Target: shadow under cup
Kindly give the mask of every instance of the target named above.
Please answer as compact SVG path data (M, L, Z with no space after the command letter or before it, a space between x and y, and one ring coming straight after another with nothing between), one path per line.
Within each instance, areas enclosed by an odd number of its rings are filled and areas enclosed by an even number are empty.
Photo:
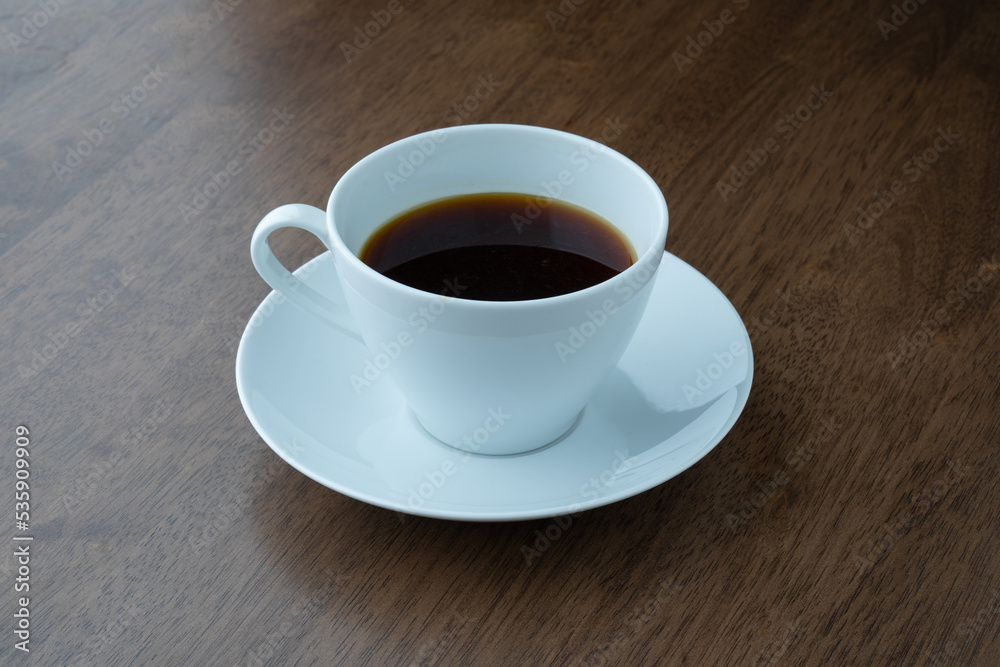
M620 154L588 139L550 129L512 125L474 125L454 127L413 136L377 150L348 170L332 192L326 214L331 247L350 313L370 351L369 360L396 382L421 425L435 438L454 447L480 454L515 454L537 449L559 438L572 426L593 393L621 357L638 324L663 253L668 219L666 204L657 185L642 169ZM357 259L367 240L388 221L409 210L434 201L461 195L496 192L535 195L541 207L552 197L593 212L619 229L634 247L639 259L628 270L586 289L549 298L526 301L480 301L436 295L393 282Z

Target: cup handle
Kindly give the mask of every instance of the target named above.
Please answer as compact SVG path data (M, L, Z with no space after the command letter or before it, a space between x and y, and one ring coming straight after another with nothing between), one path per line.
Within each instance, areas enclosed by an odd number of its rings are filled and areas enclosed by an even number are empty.
M364 342L346 306L337 304L321 295L292 273L274 256L269 244L269 235L278 228L295 227L307 231L318 237L329 251L332 245L326 226L326 212L312 206L301 204L291 204L279 207L265 216L254 232L251 242L251 257L256 270L270 286L294 304L360 342Z

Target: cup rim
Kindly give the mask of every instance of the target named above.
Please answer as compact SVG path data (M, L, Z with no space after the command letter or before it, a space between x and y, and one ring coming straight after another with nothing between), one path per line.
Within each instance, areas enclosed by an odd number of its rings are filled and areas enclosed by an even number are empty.
M340 178L329 196L326 211L326 222L335 262L346 261L381 286L413 297L441 296L388 278L366 264L350 250L340 236L333 218L334 201L349 174L363 169L382 154L395 150L420 138L442 132L450 134L479 133L492 131L530 133L563 140L585 141L601 145L604 152L635 174L653 193L658 216L657 224L651 245L627 269L597 284L578 290L544 298L504 301L483 300L461 297L443 296L451 302L455 301L467 308L485 308L491 310L550 308L576 300L586 299L614 281L627 280L651 263L652 271L643 283L648 282L658 266L664 252L669 220L668 207L659 186L648 173L632 160L618 151L593 139L556 129L522 124L484 123L439 128L401 138L370 153L350 167ZM483 190L484 194L495 190Z

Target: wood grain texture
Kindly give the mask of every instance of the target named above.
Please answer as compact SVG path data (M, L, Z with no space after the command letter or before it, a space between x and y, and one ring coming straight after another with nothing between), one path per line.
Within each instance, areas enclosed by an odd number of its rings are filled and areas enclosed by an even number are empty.
M856 664L996 664L1000 658L1000 533L997 447L1000 443L1000 39L1000 6L987 1L890 3L632 2L410 2L348 60L343 48L386 2L119 1L72 3L6 0L0 13L0 413L3 502L13 510L15 425L31 428L32 530L30 655L14 649L14 517L1 526L0 663L45 665ZM284 464L258 437L241 409L233 378L236 345L250 315L269 291L249 262L249 238L262 215L283 202L323 203L339 177L360 158L395 139L458 122L526 122L599 138L609 120L625 126L611 144L647 170L663 189L672 213L667 248L712 279L736 306L752 335L756 378L746 411L723 443L692 469L645 494L580 515L530 564L521 554L552 521L478 525L400 516L329 491ZM274 246L285 263L297 266L322 248L308 235L280 232ZM239 171L194 214L197 194L234 160ZM455 116L484 76L495 90ZM271 141L251 143L278 116ZM732 172L757 155L741 181Z

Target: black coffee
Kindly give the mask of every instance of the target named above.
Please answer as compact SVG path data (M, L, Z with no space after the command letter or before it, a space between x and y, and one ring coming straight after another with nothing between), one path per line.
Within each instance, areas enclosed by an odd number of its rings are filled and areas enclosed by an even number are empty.
M507 301L545 298L584 289L615 276L633 264L637 258L628 240L605 220L589 212L567 203L520 194L491 193L456 197L433 202L398 216L379 229L366 243L359 256L370 267L393 280L429 292L479 300Z

